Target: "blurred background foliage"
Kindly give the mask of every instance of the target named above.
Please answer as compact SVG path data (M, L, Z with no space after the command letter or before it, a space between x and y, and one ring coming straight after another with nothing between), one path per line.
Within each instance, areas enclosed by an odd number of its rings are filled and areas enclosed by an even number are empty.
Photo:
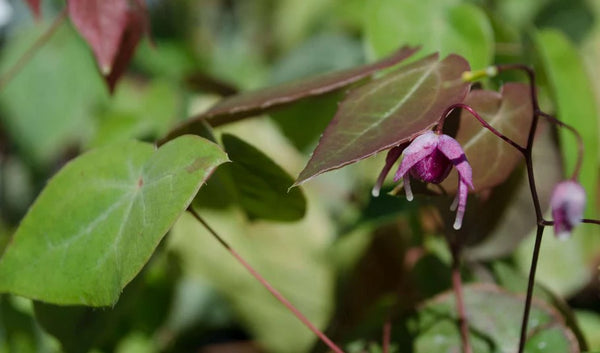
M225 95L374 61L404 44L423 45L418 58L435 51L464 55L475 69L501 63L525 63L534 66L540 81L540 100L544 108L578 129L585 139L586 155L581 180L588 193L587 216L598 218L600 73L600 2L593 0L235 0L148 0L154 45L146 40L138 49L129 71L110 97L88 49L69 23L64 23L19 74L0 91L0 251L9 242L10 236L47 180L70 159L88 149L132 138L155 142L180 122L201 112ZM298 175L334 113L343 91L296 103L273 114L224 126L212 131L218 140L225 131L242 139L231 143L254 145L254 152L245 154L247 171L219 170L198 195L193 204L224 237L309 318L351 352L377 351L384 319L393 317L393 343L401 351L428 351L427 340L414 329L430 319L422 309L418 318L413 315L422 302L449 289L449 257L439 225L446 211L437 211L435 198L422 197L409 205L403 197L370 198L370 190L384 161L381 155L321 176L303 186L307 212L301 220L295 215L275 216L286 201L260 199L270 188L257 177L245 178L254 163L268 169L278 165L293 176ZM118 303L112 308L57 307L9 295L0 295L0 352L232 352L300 352L325 351L316 338L258 284L191 217L182 216L143 271L125 289ZM469 241L463 272L467 282L494 283L516 293L525 293L535 219L522 167L517 169L504 184L471 198L463 234ZM565 314L568 325L590 351L600 350L600 228L583 224L568 242L558 242L548 230L543 244L536 296ZM8 71L63 7L63 1L43 1L44 22L34 22L22 0L0 1L9 15L0 18L0 73ZM576 145L570 134L542 125L535 154L538 183L544 204L553 184L571 172L576 158ZM524 77L515 73L482 83L489 88ZM471 310L486 313L475 288ZM500 329L492 341L513 338ZM516 329L520 322L520 309L511 318ZM505 298L498 310L516 305ZM444 301L438 298L427 305L432 308ZM240 188L248 182L256 193ZM446 335L448 326L434 328Z

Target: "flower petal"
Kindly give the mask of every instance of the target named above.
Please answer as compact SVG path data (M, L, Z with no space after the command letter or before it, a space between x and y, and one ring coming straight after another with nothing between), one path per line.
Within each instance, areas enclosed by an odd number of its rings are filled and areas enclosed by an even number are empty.
M399 146L396 146L389 150L387 155L385 164L372 190L372 197L379 197L381 187L386 177L393 165L399 158L407 145L406 143Z
M459 230L461 228L464 215L466 207L468 192L467 183L462 180L459 181L458 192L457 190L458 203L457 212L455 220L453 227L455 230Z
M437 148L440 135L438 135L432 131L423 134L414 139L404 151L404 156L393 181L398 181L417 163L424 158L429 155Z
M572 229L580 223L583 216L586 200L585 189L577 182L572 180L569 180L558 183L554 188L550 203L554 222L554 227L555 235L560 239L566 239L570 237Z
M403 178L403 187L405 191L406 197L408 201L412 201L413 199L413 195L412 190L410 184L410 178L408 174L406 174Z
M447 135L441 135L439 139L438 148L452 163L457 170L459 174L461 182L465 182L471 189L475 189L472 183L472 169L460 144L456 140L451 137Z

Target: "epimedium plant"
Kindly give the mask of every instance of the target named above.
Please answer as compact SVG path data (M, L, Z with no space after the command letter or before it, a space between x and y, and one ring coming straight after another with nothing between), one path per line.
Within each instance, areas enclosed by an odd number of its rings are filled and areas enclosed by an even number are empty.
M306 199L298 186L317 176L388 150L387 158L371 194L379 196L387 174L401 157L394 181L404 180L390 192L395 195L403 187L408 201L428 194L441 201L440 216L449 214L446 194L457 194L449 208L457 211L455 221L441 221L452 260L449 276L454 292L440 295L420 306L410 331L422 333L413 342L413 351L422 352L460 347L465 352L493 351L493 346L500 343L504 350L533 351L542 343L551 345L554 352L578 352L583 341L574 339L576 329L551 307L533 300L536 269L544 228L553 225L557 236L566 237L580 223L599 223L583 217L585 194L577 180L583 159L583 143L577 131L539 108L534 71L525 65L499 65L473 72L465 58L452 54L440 59L436 53L401 65L419 50L405 46L388 57L374 63L225 98L201 114L174 128L155 144L128 141L87 152L66 165L49 182L25 216L0 260L0 290L51 304L98 306L115 305L123 290L142 269L176 220L187 209L244 267L334 352L344 352L286 299L202 218L197 206L206 201L199 187L207 181L227 190L249 219L257 218L287 221L302 219L306 209ZM462 285L460 265L469 230L468 189L480 195L504 182L524 159L535 217L530 223L538 229L525 297L515 296L495 285ZM273 111L310 98L343 92L343 98L307 164L295 181L260 151L233 135L223 135L221 146L212 134L212 128ZM98 2L95 9L80 1L69 1L67 13L91 48L109 87L112 91L147 25L143 2ZM580 146L572 178L556 185L551 199L552 220L546 220L535 182L533 151L541 120L573 132ZM507 71L522 71L529 83L506 83L498 90L483 89L472 84ZM119 25L116 35L100 21L88 21L90 16L115 19ZM385 322L382 352L390 352L391 323ZM440 342L433 337L441 333L451 339ZM39 3L32 0L29 4L39 14ZM43 317L45 303L35 309ZM448 127L454 119L458 126Z

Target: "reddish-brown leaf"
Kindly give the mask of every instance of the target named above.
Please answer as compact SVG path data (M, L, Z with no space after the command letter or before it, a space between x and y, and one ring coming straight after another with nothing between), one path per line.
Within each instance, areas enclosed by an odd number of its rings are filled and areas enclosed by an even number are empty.
M242 114L245 116L253 115L274 107L303 98L320 95L348 85L357 81L367 76L380 69L391 66L407 58L416 52L418 48L403 47L393 55L385 59L372 64L335 72L254 91L246 94L238 95L223 100L206 112L205 117L210 118L219 115L237 115Z
M469 70L469 66L465 59L453 54L439 62L437 53L401 68L394 72L358 88L350 93L341 104L334 118L325 131L309 162L298 178L294 185L298 185L321 173L361 160L378 152L398 145L429 129L438 122L445 109L452 104L462 102L471 86L460 78L462 73Z
M123 36L127 28L130 21L128 13L128 0L68 0L68 10L70 18L77 29L89 44L93 51L101 71L105 75L110 74L121 44Z
M36 19L39 19L41 16L40 0L25 0L25 1L30 8L33 14Z
M118 49L117 55L113 63L112 69L105 79L111 93L113 92L118 80L125 71L135 52L137 46L142 37L147 31L147 18L145 12L134 10L127 11L127 25Z

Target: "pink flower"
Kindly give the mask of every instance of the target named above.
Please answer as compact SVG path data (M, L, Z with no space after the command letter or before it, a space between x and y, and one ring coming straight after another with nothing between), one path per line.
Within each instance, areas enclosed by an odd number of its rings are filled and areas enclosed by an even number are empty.
M568 180L559 183L555 186L550 203L552 211L552 215L554 220L554 231L557 238L562 239L566 239L570 237L572 229L581 222L585 205L586 199L585 191L581 185L577 182L572 180Z
M425 182L439 184L447 177L453 166L457 169L459 176L459 183L457 193L450 210L457 210L456 218L453 227L457 230L461 228L467 200L468 186L473 190L472 177L472 170L460 145L457 141L449 136L430 131L415 138L404 151L404 156L393 181L403 180L407 199L411 201L413 197L410 185L410 176Z

